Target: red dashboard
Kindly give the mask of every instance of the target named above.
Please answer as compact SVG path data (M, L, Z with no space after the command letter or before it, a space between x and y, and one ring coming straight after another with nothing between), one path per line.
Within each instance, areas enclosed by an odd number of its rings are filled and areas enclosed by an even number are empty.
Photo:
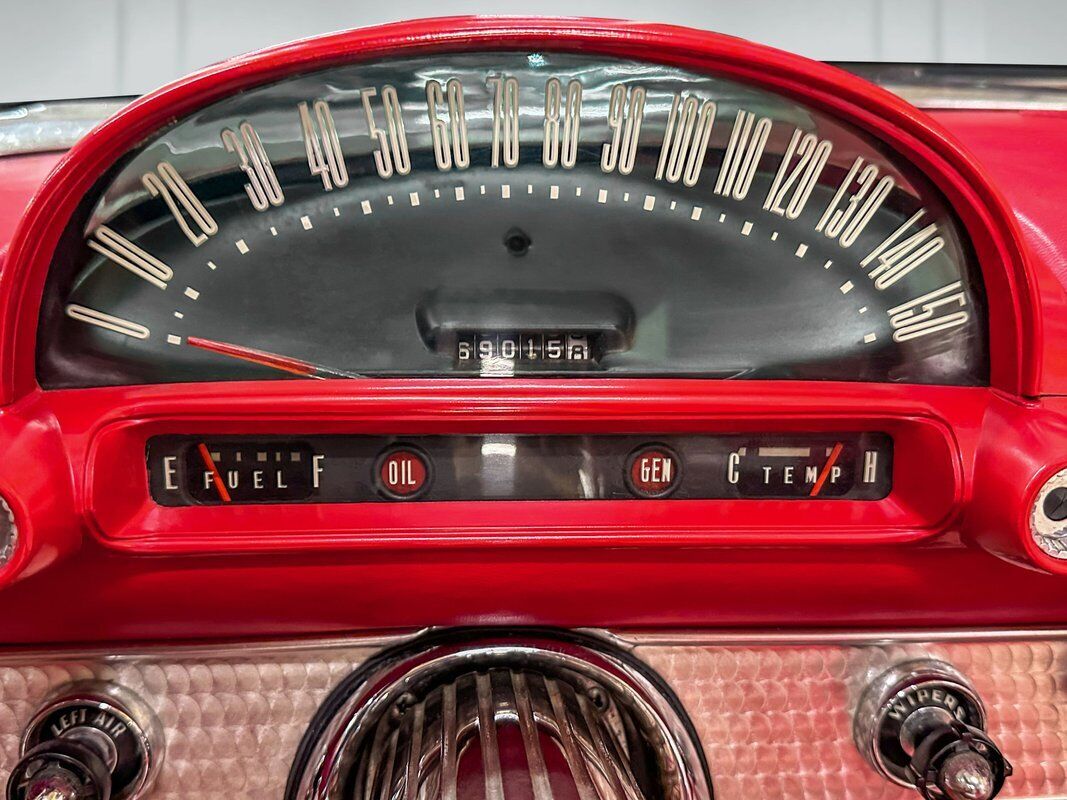
M822 64L731 37L666 26L588 20L448 18L331 34L228 60L133 101L58 152L47 135L3 134L38 106L0 116L0 769L10 800L248 799L323 800L646 800L1062 797L1067 786L1067 601L1067 251L1064 81L1045 92L1028 69Z
M660 26L530 20L448 19L331 35L224 62L134 102L58 158L53 153L4 158L0 231L8 239L0 273L0 494L10 507L19 540L0 575L5 605L0 634L8 644L327 634L348 631L482 623L647 628L1020 626L1062 624L1065 562L1037 544L1033 517L1051 478L1067 465L1067 364L1060 343L1064 323L1062 177L1046 167L1061 155L1067 120L1062 112L918 110L890 93L839 69L731 38ZM806 353L803 367L752 358L751 379L721 380L719 362L674 369L717 352L715 340L676 336L662 363L649 367L639 351L655 318L628 295L638 323L632 351L613 353L612 335L627 341L626 324L594 304L567 312L547 288L507 331L563 336L604 349L601 372L457 372L465 344L510 347L505 328L454 299L426 301L424 317L459 315L407 350L398 343L387 357L414 366L399 373L358 364L358 350L278 356L257 341L228 363L215 351L166 362L169 352L193 350L198 330L170 334L182 347L137 351L160 334L99 301L135 293L99 267L116 240L144 255L162 225L145 217L128 223L144 240L121 228L125 174L159 145L179 154L184 118L206 127L213 109L260 90L266 107L291 79L385 64L399 84L407 62L458 59L456 69L482 70L472 52L490 63L521 54L558 54L559 63L654 63L666 76L712 75L724 92L802 108L811 124L841 128L841 172L826 171L827 199L853 159L875 163L942 217L938 230L964 278L978 287L959 350L888 352L848 373L840 351ZM676 495L636 498L608 489L572 498L432 494L393 502L158 503L149 490L146 450L152 437L293 442L321 436L401 442L424 437L626 437L630 443L698 436L768 435L834 437L853 432L885 433L892 442L892 488L880 499ZM368 180L396 186L396 204L428 212L443 190L472 205L479 192L549 193L548 184L513 171L508 183L472 165L465 196L437 160L440 180L400 186L402 155L394 146L394 173L345 171L307 150L313 174L354 198L355 207L310 198L302 229L309 234L348 214L391 213ZM711 227L746 198L713 192L706 174L708 196L697 204L669 191L670 211ZM499 131L471 132L471 160L509 158L507 69L501 67ZM272 364L332 365L367 377L323 381L256 379L265 359ZM847 327L832 314L793 321L778 297L759 310L818 338ZM388 155L390 108L363 105L386 145L351 158ZM607 183L570 215L591 215L628 186ZM722 98L711 145L729 150L732 107ZM230 180L214 165L200 178L223 206ZM231 262L268 242L231 236L225 255ZM778 227L755 215L740 237L778 237ZM196 207L171 203L171 223L197 223ZM553 122L569 114L568 87L557 82ZM789 242L791 265L820 257L806 245ZM446 337L454 363L421 361ZM283 188L295 197L270 137L263 135ZM79 241L104 220L119 239ZM169 259L131 279L181 273ZM654 136L633 173L656 168ZM579 162L601 157L574 133ZM185 235L213 237L219 223L212 219ZM682 297L672 299L675 319L695 313ZM680 187L688 181L685 139L677 167ZM885 270L927 253L905 249ZM475 297L495 313L513 301ZM768 148L761 173L770 181L776 164ZM609 149L615 101L605 96ZM544 220L540 232L564 231L564 220ZM645 111L673 122L669 104ZM741 353L756 327L728 345ZM622 475L611 460L592 474ZM531 259L549 247L534 234ZM701 124L695 103L687 136ZM234 296L230 283L213 318ZM555 322L529 322L551 309ZM601 102L586 88L586 110ZM369 259L388 245L366 244ZM439 485L450 467L434 464ZM783 239L793 218L781 212ZM384 312L372 324L392 330ZM237 120L248 110L219 110ZM643 78L653 98L655 74Z

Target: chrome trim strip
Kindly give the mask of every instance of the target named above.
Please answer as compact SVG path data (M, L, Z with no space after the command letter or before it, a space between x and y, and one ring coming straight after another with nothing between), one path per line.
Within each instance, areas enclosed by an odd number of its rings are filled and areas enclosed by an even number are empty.
M1046 66L867 63L850 62L835 64L896 94L917 107L928 110L1028 110L1067 111L1067 68Z
M840 62L835 65L887 89L920 108L928 110L1026 110L1067 111L1067 68L1037 66L917 64ZM132 101L134 96L25 103L0 107L0 157L25 154L67 150L94 127Z
M38 664L44 661L63 661L80 660L113 663L166 658L207 658L218 659L274 656L313 651L354 648L384 649L410 641L429 632L433 628L422 628L386 634L353 634L302 639L257 640L184 643L113 645L109 647L68 645L56 647L33 647L6 645L0 648L0 665L11 666L26 664Z
M620 630L610 631L586 629L587 634L605 636L631 647L650 646L697 646L706 644L719 646L772 645L843 645L876 647L897 644L994 642L1033 640L1067 640L1067 629L1050 628L1002 629L985 629L959 630L922 629L906 631L898 631L814 629L793 631L773 630L740 631L720 630L688 630L668 631Z
M644 646L751 645L832 645L877 646L908 643L990 642L1067 639L1067 628L993 628L959 629L871 630L805 629L801 630L759 629L744 631L712 629L647 630L635 629L575 628L579 632L626 649ZM252 640L245 642L224 641L216 642L116 645L108 647L67 645L56 647L6 645L0 648L0 664L7 666L79 660L116 663L165 658L249 658L355 647L383 649L408 642L434 631L448 628L428 627L386 634L352 634L304 639ZM509 626L499 626L500 630L509 630ZM534 638L538 631L531 629Z
M35 153L65 151L98 124L117 112L134 98L124 97L47 102L37 102L0 107L0 157Z

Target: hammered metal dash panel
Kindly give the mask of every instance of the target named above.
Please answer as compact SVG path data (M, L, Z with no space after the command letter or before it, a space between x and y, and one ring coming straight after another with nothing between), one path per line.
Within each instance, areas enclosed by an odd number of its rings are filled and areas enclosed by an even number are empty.
M1062 641L1022 641L870 646L776 646L659 645L638 647L636 653L668 680L690 713L709 760L717 800L786 800L913 800L919 795L882 779L868 766L852 742L852 714L867 683L890 666L919 657L933 657L952 663L972 681L987 707L990 733L1016 768L1001 794L1005 797L1063 797L1067 791L1067 645Z
M991 733L1016 768L1002 796L1040 798L1067 797L1067 640L1060 638L935 644L724 644L692 636L675 643L638 643L634 652L670 682L690 714L707 753L717 800L908 800L918 796L875 775L856 750L851 738L852 713L867 682L889 666L918 657L940 658L953 664L973 682L987 705ZM18 755L19 737L25 724L52 689L73 680L95 678L115 681L139 693L157 712L165 729L168 754L152 800L272 800L281 798L295 748L309 720L330 689L387 642L370 640L297 646L292 644L212 651L176 651L83 658L0 657L0 779L4 780Z
M0 665L0 776L4 782L18 757L20 733L47 695L56 687L77 680L93 678L116 682L138 693L156 712L164 728L167 751L161 774L149 797L153 800L268 800L281 797L296 748L310 719L331 688L381 647L348 646L305 649L279 648L274 652L254 647L245 654L234 650L218 655L115 656L104 659L60 660L50 663Z

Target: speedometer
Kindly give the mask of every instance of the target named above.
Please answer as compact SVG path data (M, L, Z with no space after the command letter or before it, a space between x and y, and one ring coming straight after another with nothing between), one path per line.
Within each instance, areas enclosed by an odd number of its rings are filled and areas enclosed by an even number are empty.
M431 54L341 65L289 77L220 100L152 135L99 181L69 225L55 252L42 307L37 357L38 378L45 388L146 383L306 377L565 375L851 380L977 385L989 381L984 293L970 243L943 196L921 172L865 130L780 94L714 73L631 59L525 50Z

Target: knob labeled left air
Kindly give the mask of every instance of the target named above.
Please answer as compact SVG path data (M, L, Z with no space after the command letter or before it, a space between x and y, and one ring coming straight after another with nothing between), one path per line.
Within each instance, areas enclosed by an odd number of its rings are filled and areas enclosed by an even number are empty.
M163 738L161 726L152 710L134 693L116 684L95 681L71 684L61 688L41 708L28 725L22 740L22 757L12 770L7 787L7 800L135 800L145 794L154 782L163 758Z

